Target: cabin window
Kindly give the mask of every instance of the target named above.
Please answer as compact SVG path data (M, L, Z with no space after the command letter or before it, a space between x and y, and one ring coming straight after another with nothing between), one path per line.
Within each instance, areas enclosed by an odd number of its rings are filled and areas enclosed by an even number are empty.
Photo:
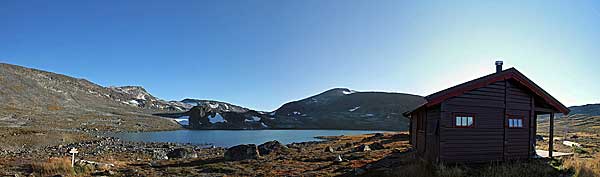
M455 114L455 127L473 127L474 121L474 116L472 115L459 114Z
M511 128L522 128L523 126L523 118L509 118L508 121L508 127Z

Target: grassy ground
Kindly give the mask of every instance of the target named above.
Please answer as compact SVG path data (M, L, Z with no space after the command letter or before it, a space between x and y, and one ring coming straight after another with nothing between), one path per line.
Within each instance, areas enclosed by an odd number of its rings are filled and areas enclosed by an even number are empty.
M185 159L153 160L150 151L134 151L127 153L108 151L100 156L80 156L84 159L116 165L107 170L113 173L101 173L96 175L121 176L375 176L379 177L394 176L420 176L461 177L474 176L507 177L568 176L583 177L600 176L600 138L593 124L582 122L566 131L567 139L583 144L577 148L565 146L559 141L555 141L555 150L562 152L573 152L573 156L559 158L553 161L543 159L515 162L470 165L454 164L431 164L416 157L408 142L407 132L388 133L380 137L368 135L321 137L329 141L291 144L288 148L253 160L235 161L224 161L223 156L224 150L220 148L212 149L197 149L198 158ZM22 156L0 156L0 175L10 175L14 174L44 176L54 174L86 176L93 175L94 168L83 166L65 167L67 155L51 155L38 152L34 148L62 144L75 143L95 138L85 133L66 133L60 130L41 130L20 127L0 128L0 143L5 147L20 147L26 149L32 149L30 153ZM369 145L375 143L384 144L384 149L362 152L355 149L361 145ZM557 127L573 124L572 119L557 120ZM547 138L537 143L539 149L546 149L549 142ZM547 136L547 132L543 132L548 123L541 122L538 133ZM556 131L554 136L564 138L565 132ZM337 162L333 161L339 154L345 161ZM335 149L334 153L324 151L329 147ZM577 118L581 121L590 121L589 118ZM134 124L132 128L139 126ZM82 152L88 151L82 148Z
M428 163L417 158L408 143L408 137L406 133L387 133L383 137L375 137L368 135L323 137L329 140L324 142L301 143L290 145L288 149L281 150L254 160L232 161L224 161L223 156L224 150L219 148L196 150L199 158L162 160L152 160L149 154L142 152L136 154L112 153L107 153L101 156L86 156L81 158L116 165L108 169L113 173L100 173L101 175L118 176L368 176L385 177L389 176L434 177L456 177L479 176L500 177L577 176L585 177L590 176L600 176L600 157L597 153L576 154L571 157L560 158L556 160L539 159L517 162L497 163L470 165L455 164L449 165ZM39 176L54 174L91 176L96 169L79 166L73 169L65 166L67 156L30 159L16 158L0 158L0 169L25 172L23 174L33 174ZM366 144L371 144L377 142L382 143L385 149L366 151L356 151L356 147ZM333 161L338 154L343 158L343 162ZM326 147L332 147L336 152L325 152Z

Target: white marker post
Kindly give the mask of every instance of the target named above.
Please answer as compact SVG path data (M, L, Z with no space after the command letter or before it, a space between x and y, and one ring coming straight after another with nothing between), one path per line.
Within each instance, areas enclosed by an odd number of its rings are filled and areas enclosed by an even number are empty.
M76 148L73 148L68 152L72 154L72 167L74 167L75 156L76 152L77 154L78 152Z

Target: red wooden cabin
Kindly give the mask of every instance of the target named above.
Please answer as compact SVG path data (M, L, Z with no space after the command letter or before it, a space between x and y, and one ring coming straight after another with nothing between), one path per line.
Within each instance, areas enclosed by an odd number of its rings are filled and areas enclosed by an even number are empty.
M441 91L425 97L427 102L414 110L404 114L410 118L410 127L411 143L421 157L434 162L459 163L502 161L516 159L528 159L535 156L536 116L544 114L550 114L550 139L552 139L554 113L569 114L569 109L517 70L513 68L502 70L502 62L496 62L497 72ZM552 144L550 143L550 151L552 151Z

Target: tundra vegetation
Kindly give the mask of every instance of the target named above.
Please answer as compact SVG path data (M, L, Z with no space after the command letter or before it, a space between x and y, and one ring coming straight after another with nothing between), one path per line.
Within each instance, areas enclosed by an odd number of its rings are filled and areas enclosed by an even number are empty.
M274 141L264 145L248 146L264 153L256 157L240 160L225 160L227 149L215 147L201 147L192 145L165 143L144 143L126 142L113 138L92 138L64 145L54 146L29 150L31 154L5 154L0 159L1 175L23 175L50 176L58 174L68 176L94 175L107 176L175 176L186 175L199 176L393 176L434 176L447 177L480 176L502 177L509 176L600 176L600 157L596 144L588 144L588 142L597 142L598 136L591 136L589 141L582 142L582 151L557 145L559 151L576 152L573 156L557 158L556 160L540 159L512 162L500 162L484 164L434 164L418 159L408 142L407 132L397 132L393 133L321 137L326 141L297 143L282 146ZM53 150L66 152L69 148L77 146L83 153L77 157L88 161L78 162L71 168L69 154L52 152ZM593 135L577 131L577 135ZM177 152L178 156L171 156L172 152Z

